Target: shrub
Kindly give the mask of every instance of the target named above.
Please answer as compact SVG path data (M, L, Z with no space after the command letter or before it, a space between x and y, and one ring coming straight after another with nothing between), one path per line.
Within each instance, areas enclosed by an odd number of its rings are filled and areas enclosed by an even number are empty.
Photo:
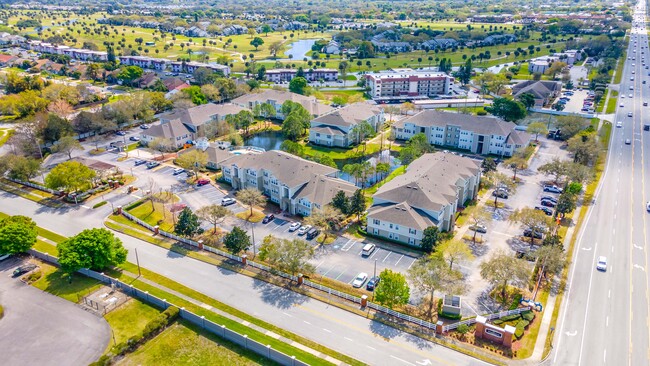
M453 314L445 312L438 312L438 316L441 317L452 320L460 320L462 319L462 315L460 314Z
M43 273L39 270L35 270L37 271L32 271L27 277L26 281L29 283L32 283L36 281L41 278L42 274Z
M487 111L486 111L483 109L479 110L475 113L479 116L483 116L487 115Z
M93 206L93 209L95 209L107 204L109 202L105 201L102 201L98 203Z
M106 355L102 355L98 360L90 364L89 366L105 366L110 364L111 358L110 356Z
M519 314L514 314L512 315L506 316L500 319L503 322L508 322L510 321L519 319L522 316Z
M4 309L2 305L0 305L0 318L1 320L4 315Z
M527 328L530 323L530 322L524 319L521 319L517 324L516 328L517 327L523 327L524 329Z
M521 313L522 318L530 322L534 319L536 315L535 314L533 311L528 311Z
M520 293L515 295L511 304L509 308L509 310L513 310L518 308L521 300L522 299L522 295Z
M524 332L524 328L522 327L517 326L514 334L516 338L517 339L521 339L521 336L522 338Z
M466 324L462 324L458 326L457 331L459 333L462 335L467 334L465 333L469 332L469 326Z

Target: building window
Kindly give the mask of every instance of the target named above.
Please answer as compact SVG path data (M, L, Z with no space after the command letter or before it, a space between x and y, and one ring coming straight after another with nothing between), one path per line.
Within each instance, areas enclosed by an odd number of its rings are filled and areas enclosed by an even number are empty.
M376 225L380 225L380 220L376 219L373 219L373 224Z
M417 230L409 228L409 234L415 235L417 234Z
M393 223L389 224L389 228L392 229L393 229L393 224L391 224Z

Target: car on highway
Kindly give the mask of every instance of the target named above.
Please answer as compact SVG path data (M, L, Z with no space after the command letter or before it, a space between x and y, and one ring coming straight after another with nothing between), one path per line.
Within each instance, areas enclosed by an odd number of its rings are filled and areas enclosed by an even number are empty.
M362 287L368 278L368 276L366 273L362 272L360 272L352 282L352 286L356 288L358 288Z
M294 222L290 224L289 228L289 232L293 232L297 230L301 227L301 224L298 222Z
M630 145L631 143L631 139L626 139L625 142L626 145Z
M173 175L177 175L181 174L185 172L185 169L181 168L175 168L172 173Z
M20 266L15 269L12 274L13 277L17 277L27 273L37 268L37 265L33 264L27 264Z
M604 256L599 256L597 261L596 268L597 270L605 272L607 269L607 258Z
M272 214L269 214L265 216L262 221L263 224L266 224L274 220L275 218L276 217Z
M629 93L628 96L629 98L633 98L633 94Z
M366 289L369 291L374 291L375 287L376 288L380 281L380 277L378 276L373 276L368 282L366 286Z
M479 233L487 233L487 228L485 225L479 224L475 224L477 225L471 225L469 228L470 230L475 231Z
M543 191L546 192L557 193L561 193L562 191L562 189L555 185L546 185L543 187Z
M297 234L300 236L302 236L306 234L312 227L311 225L303 225L305 226L301 226Z
M622 103L618 105L620 106L618 107L623 108L624 106L624 104Z
M151 161L146 164L147 169L152 169L160 165L160 163L155 161Z
M135 160L134 163L135 166L139 166L148 163L144 160L138 159L139 160Z
M552 216L553 214L553 210L547 207L543 206L535 206L534 208L543 212L548 216Z
M646 209L649 213L650 211L650 202L649 200L646 204Z
M197 180L197 186L201 186L206 185L210 183L210 180L206 178L201 178Z
M616 126L618 128L624 127L623 126L623 125L622 121L617 121Z
M221 202L222 207L223 206L227 206L232 205L236 203L236 201L234 198L228 197L224 197Z
M643 106L648 106L648 102L643 102Z

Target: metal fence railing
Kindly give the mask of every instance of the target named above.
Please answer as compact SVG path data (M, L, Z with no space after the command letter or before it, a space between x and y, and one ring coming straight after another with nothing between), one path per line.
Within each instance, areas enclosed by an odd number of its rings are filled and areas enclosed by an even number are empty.
M496 313L494 313L483 315L488 321L520 313L531 310L527 307L522 307L524 308L519 308L511 310L507 310ZM443 332L447 332L454 329L463 324L470 325L476 323L476 318L474 317L462 321L447 325L443 326Z
M56 190L51 189L41 185L35 183L13 179L7 177L6 179L15 183L21 184L26 186L46 192L47 192L54 195L61 195L61 192Z
M148 303L163 309L166 309L171 306L177 306L180 310L180 317L214 334L219 337L235 343L263 357L265 357L282 365L293 366L303 366L308 364L284 353L274 349L270 345L266 345L249 338L249 335L244 335L228 329L225 325L218 324L172 303L136 288L133 286L121 281L89 269L82 269L77 272L109 285L114 286L130 296L136 297ZM30 250L29 253L34 256L45 261L58 265L58 259L48 254L34 250Z

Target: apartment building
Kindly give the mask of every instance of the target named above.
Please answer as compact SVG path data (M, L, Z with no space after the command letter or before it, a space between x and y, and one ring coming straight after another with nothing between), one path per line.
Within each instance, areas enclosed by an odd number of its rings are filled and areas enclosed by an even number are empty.
M194 134L198 134L203 125L210 122L224 121L227 115L237 114L239 112L246 109L232 103L220 104L209 103L197 106L191 108L178 110L167 113L160 116L161 124L166 124L173 121L177 121L183 124Z
M171 68L173 72L178 73L188 73L190 74L200 68L206 68L215 72L219 72L226 76L230 76L230 67L224 65L203 63L193 61L189 62L171 62Z
M444 73L440 73L428 71L417 71L410 69L396 69L388 72L374 73L366 74L365 77L370 96L376 101L408 100L417 99L424 99L441 95L447 95L450 91L450 87L455 79Z
M351 196L357 189L355 185L339 178L337 169L313 162L282 151L273 150L265 152L237 155L220 162L224 180L230 184L235 190L253 188L259 190L271 201L279 205L281 209L291 213L306 216L310 215L313 209L321 209L332 201L333 197L340 190Z
M392 132L397 140L406 140L419 133L425 133L430 144L443 147L466 150L472 153L487 155L510 156L519 148L528 146L532 138L530 134L516 129L516 124L504 121L494 117L470 115L432 110L425 110L392 125Z
M121 64L129 66L136 66L140 67L144 69L153 69L159 71L164 71L169 61L162 59L143 56L120 56L119 59Z
M354 103L320 116L312 120L309 135L309 141L315 144L336 147L348 147L352 145L360 143L359 138L359 134L355 133L355 129L361 122L367 122L372 128L376 132L385 120L383 110L377 106L364 102Z
M413 246L419 246L426 228L435 226L444 231L450 231L454 226L456 210L477 195L481 174L480 164L474 160L449 153L439 152L424 155L414 161L406 168L406 172L383 185L373 196L373 205L368 209L367 222L367 233Z
M338 77L338 71L333 69L309 69L304 71L304 77L309 82L317 82L321 80L326 81L336 81ZM279 83L282 82L289 82L295 77L298 71L297 69L271 69L273 70L266 70L265 77L267 81Z
M302 95L286 91L268 89L258 93L246 94L232 100L232 103L241 107L253 110L255 106L265 103L271 104L276 110L276 119L283 120L285 116L282 113L282 106L284 102L289 101L299 103L314 117L316 117L331 112L334 108L318 101L315 97Z
M73 48L63 45L55 45L50 43L38 41L28 41L21 44L24 48L43 53L65 55L70 57L71 59L83 61L107 61L107 53L103 51L94 51L90 50Z

